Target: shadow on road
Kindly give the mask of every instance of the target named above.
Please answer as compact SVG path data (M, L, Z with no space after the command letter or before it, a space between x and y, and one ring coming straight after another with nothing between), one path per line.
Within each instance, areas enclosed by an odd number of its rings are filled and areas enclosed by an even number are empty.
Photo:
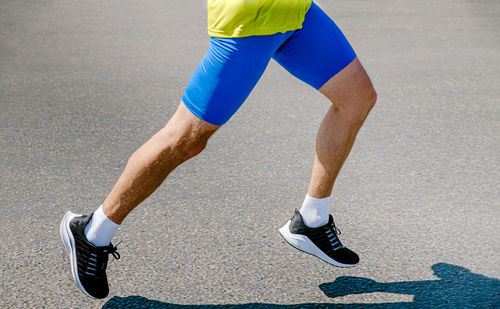
M343 276L330 283L324 283L319 286L326 296L333 298L349 295L377 292L381 292L414 295L413 302L367 304L309 303L286 305L259 303L211 305L182 305L162 302L145 298L140 296L113 297L102 307L107 309L116 308L185 308L196 309L205 308L209 309L220 308L274 308L278 309L299 308L420 308L424 307L467 308L500 308L500 280L473 273L463 267L442 263L437 263L432 266L434 273L439 279L435 280L412 281L381 283L367 278Z

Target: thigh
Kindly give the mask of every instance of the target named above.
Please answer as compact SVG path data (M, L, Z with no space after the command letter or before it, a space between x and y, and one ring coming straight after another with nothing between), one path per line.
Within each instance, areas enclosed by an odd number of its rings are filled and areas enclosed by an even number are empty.
M195 115L205 121L215 125L224 125L244 102L260 78L276 50L286 38L283 33L277 35L236 38L212 38L207 52L189 82L182 99L186 107Z
M310 8L305 17L302 29L298 30L278 49L273 58L288 71L296 77L317 89L321 88L328 80L339 72L352 62L356 57L355 52L344 35L331 18L322 11L316 4L312 3Z

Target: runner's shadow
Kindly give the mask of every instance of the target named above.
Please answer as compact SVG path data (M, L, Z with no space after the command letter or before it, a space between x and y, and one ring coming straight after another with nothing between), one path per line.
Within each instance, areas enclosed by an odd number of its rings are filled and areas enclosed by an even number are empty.
M349 295L379 292L414 295L413 302L365 304L315 303L309 303L286 305L259 303L212 305L184 305L168 303L148 299L140 296L118 297L111 298L103 307L107 309L116 308L188 308L192 309L207 308L213 309L218 308L263 308L279 309L300 308L424 308L435 307L458 308L500 308L500 280L473 273L464 267L443 263L437 263L432 266L434 273L439 279L435 280L413 281L381 283L367 278L343 276L330 283L324 283L319 286L326 296L333 298Z
M415 295L411 306L419 308L439 307L458 308L472 308L476 307L487 308L498 308L500 305L500 280L473 273L468 269L459 266L443 263L437 263L432 266L434 273L439 279L433 280L380 283L367 278L341 276L331 283L325 283L320 285L321 290L329 297L333 298L347 295L380 292Z

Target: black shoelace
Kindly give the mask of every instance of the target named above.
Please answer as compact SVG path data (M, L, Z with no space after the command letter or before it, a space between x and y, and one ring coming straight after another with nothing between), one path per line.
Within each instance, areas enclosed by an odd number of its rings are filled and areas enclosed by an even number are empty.
M85 273L86 275L95 276L104 272L107 268L108 256L110 253L116 260L120 259L120 255L117 251L117 247L119 243L114 246L110 245L101 249L102 250L98 255L94 252L90 253L89 260Z
M111 245L104 250L103 253L110 254L117 260L120 259L120 255L117 251L117 247L121 242L121 241L114 246Z
M331 245L333 250L335 251L341 248L344 248L337 235L341 235L341 231L336 227L333 221L332 222L332 223L325 226L324 225L325 232Z

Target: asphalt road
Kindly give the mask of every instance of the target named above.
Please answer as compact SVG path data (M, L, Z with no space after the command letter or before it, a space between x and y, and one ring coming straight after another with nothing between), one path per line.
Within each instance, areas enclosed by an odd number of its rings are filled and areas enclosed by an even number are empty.
M43 1L1 0L0 13L0 308L113 308L128 307L167 308L230 305L246 308L292 308L342 305L347 308L426 307L500 307L500 142L500 1L451 0L321 1L322 8L342 27L373 80L380 100L362 129L334 189L333 208L343 242L361 254L361 264L353 269L335 268L289 247L277 232L304 198L311 167L315 132L330 103L273 62L248 100L231 121L214 136L204 153L177 169L160 189L126 219L116 238L122 258L109 264L111 296L103 301L92 301L76 289L58 233L59 221L67 210L88 214L100 205L134 150L167 122L174 111L189 78L208 46L204 1L97 1L47 0Z

